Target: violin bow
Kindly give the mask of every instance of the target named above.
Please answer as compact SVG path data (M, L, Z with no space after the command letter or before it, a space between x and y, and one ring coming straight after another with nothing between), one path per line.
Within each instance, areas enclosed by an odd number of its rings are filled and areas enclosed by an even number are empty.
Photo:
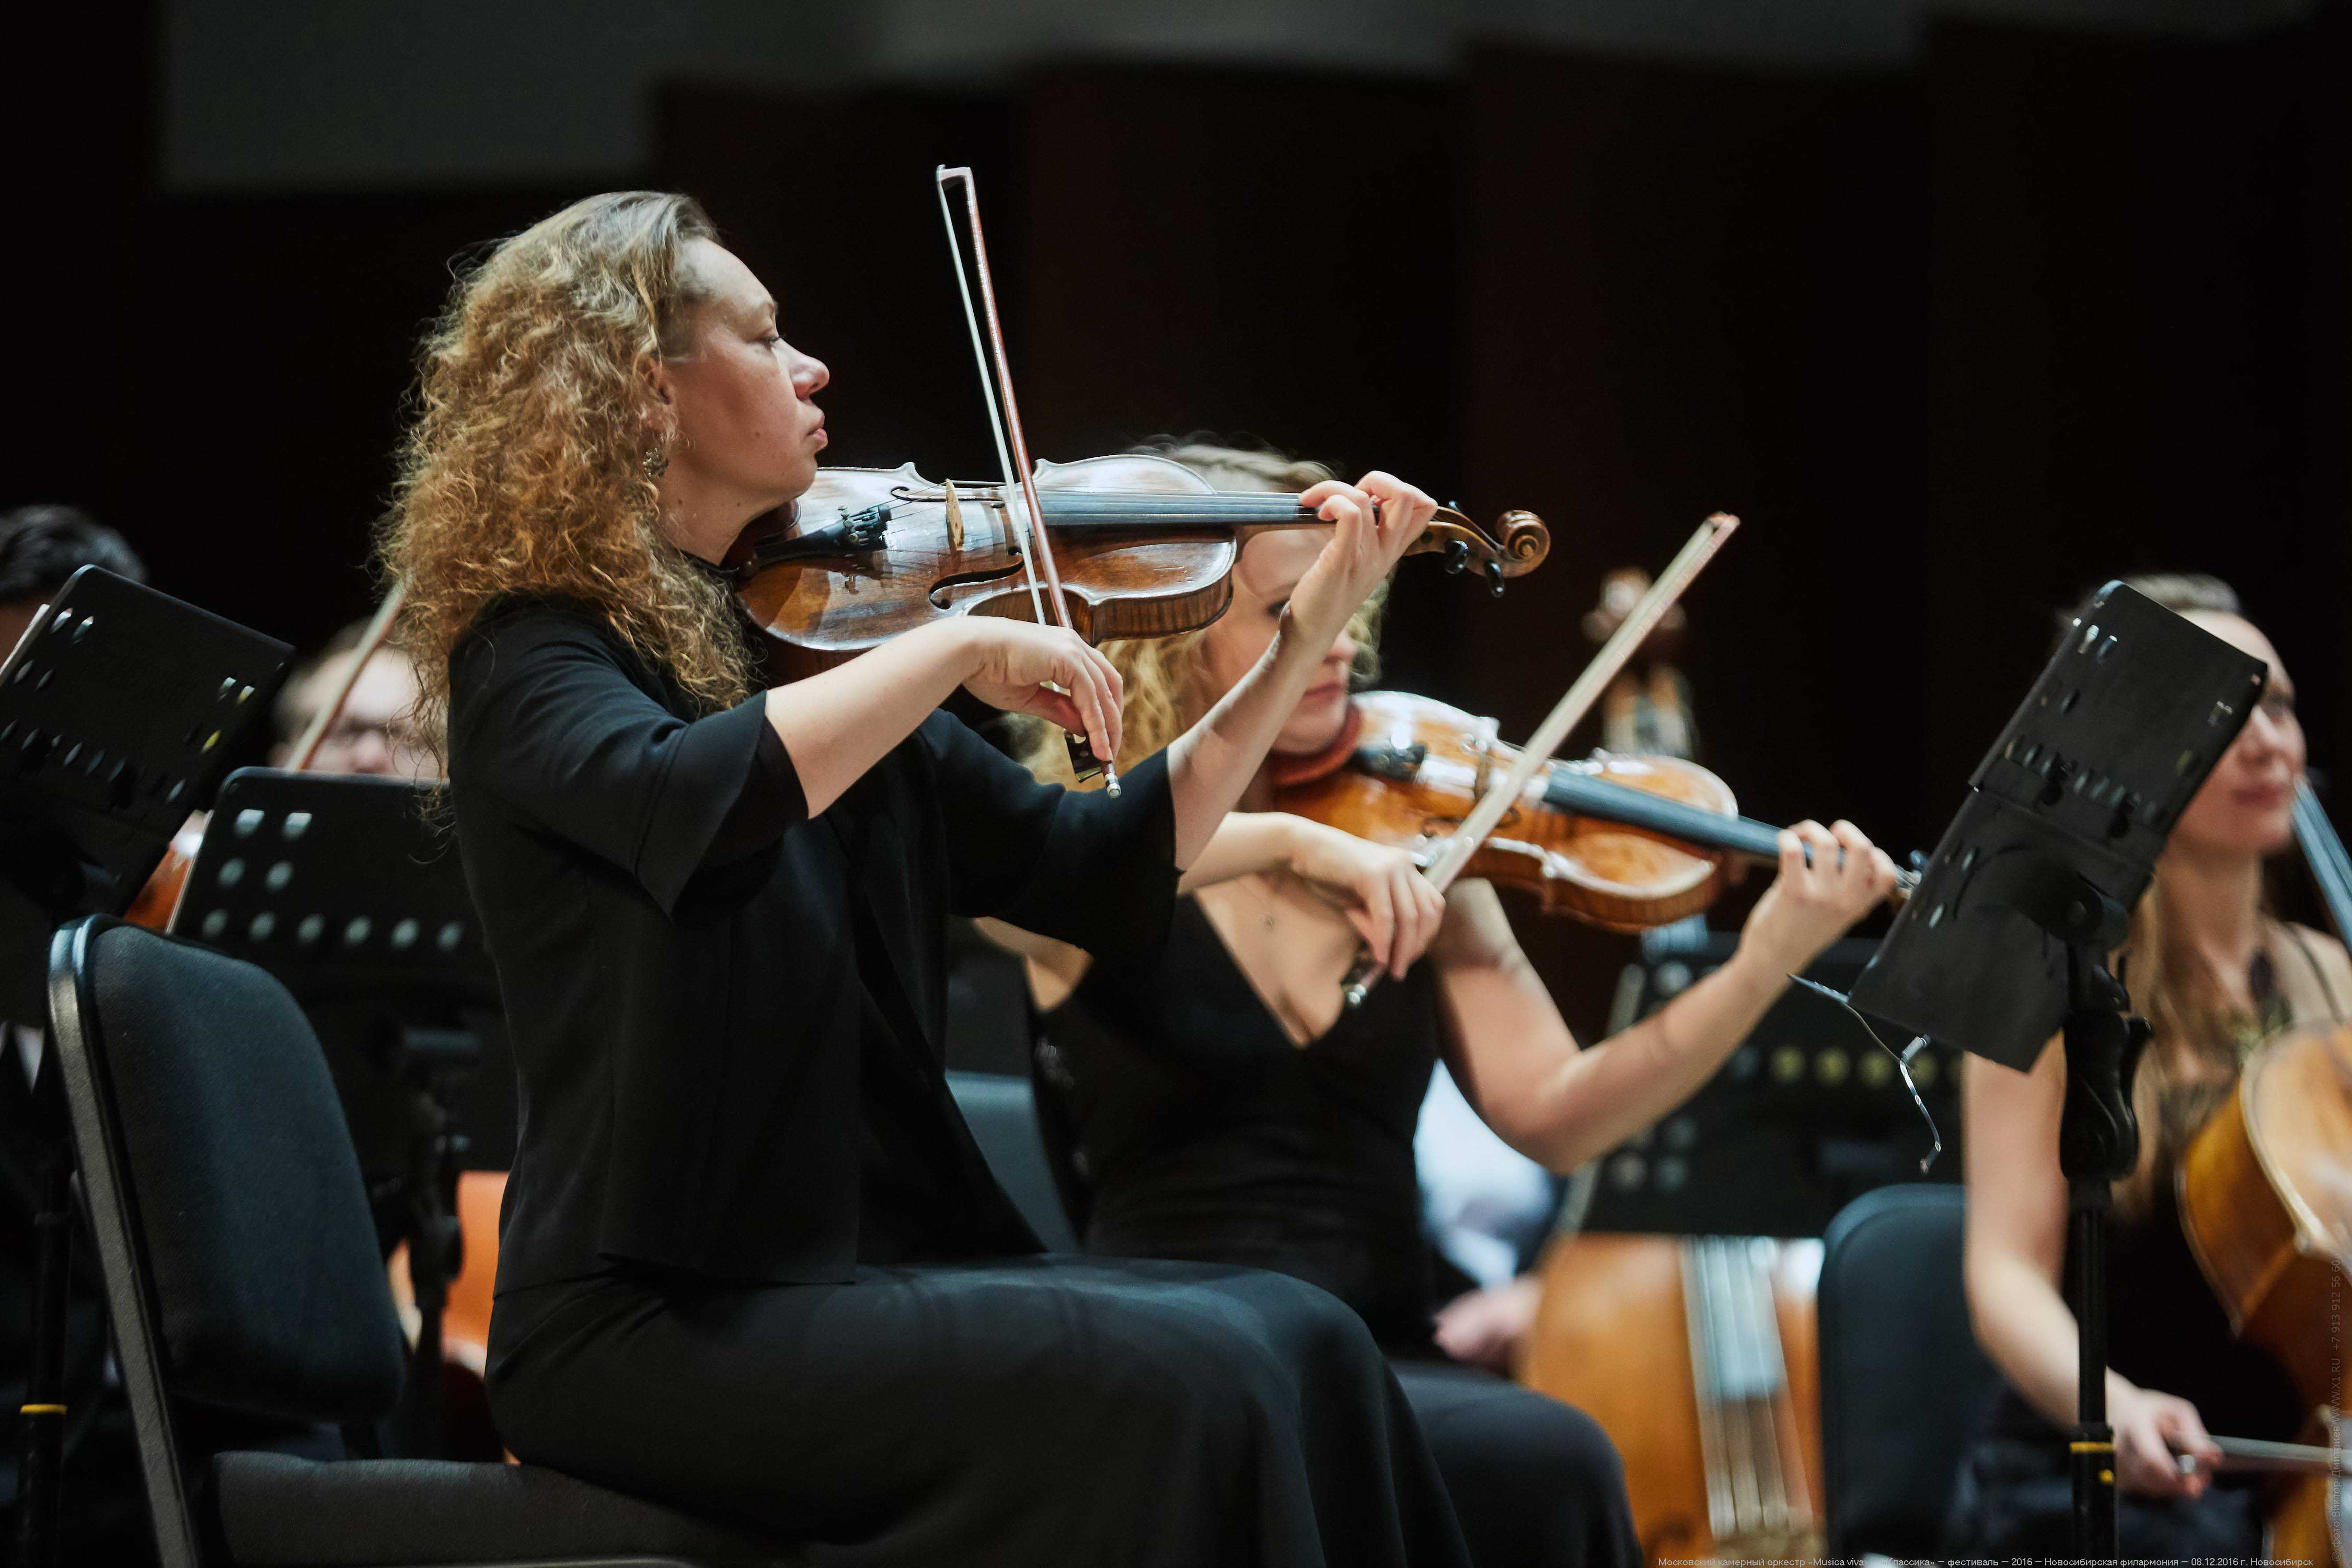
M294 772L308 772L331 727L340 717L368 663L387 640L404 599L404 584L396 581L385 595L352 652L352 661L341 678L331 700L320 706L301 735L287 765Z
M1508 811L1517 805L1530 780L1547 764L1652 631L1739 523L1735 516L1719 512L1708 516L1572 683L1526 744L1508 771L1487 789L1456 831L1442 840L1423 875L1441 894L1447 889ZM1367 950L1360 950L1341 990L1348 1007L1360 1006L1382 972Z
M1005 508L1020 537L1024 570L1037 625L1048 625L1043 601L1050 596L1055 623L1075 633L1051 545L1017 407L979 210L974 174L968 166L936 166L935 183L994 441L1005 478ZM1066 735L1075 774L1083 781L1100 771L1107 794L1118 795L1121 787L1113 758L1094 759L1081 736ZM948 193L950 184L961 184L980 292L977 310ZM981 328L983 314L988 332L984 348ZM1042 562L1045 582L1041 589L1038 567ZM1012 492L1017 488L1021 502L1013 504Z

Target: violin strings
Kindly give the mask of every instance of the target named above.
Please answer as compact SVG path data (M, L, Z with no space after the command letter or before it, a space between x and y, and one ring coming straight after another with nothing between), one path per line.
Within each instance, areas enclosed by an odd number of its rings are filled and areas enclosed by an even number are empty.
M1943 1149L1940 1132L1912 1077L1910 1065L1914 1058L1930 1042L1925 1035L1916 1035L1899 1053L1878 1036L1875 1029L1852 1004L1846 994L1801 975L1788 977L1798 985L1829 999L1854 1019L1876 1047L1894 1057L1900 1078L1930 1133L1932 1149L1920 1160L1919 1172L1926 1175Z

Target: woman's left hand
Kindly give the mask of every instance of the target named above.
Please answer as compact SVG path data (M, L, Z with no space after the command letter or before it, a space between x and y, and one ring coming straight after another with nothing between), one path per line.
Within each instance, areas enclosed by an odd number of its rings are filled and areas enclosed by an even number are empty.
M1841 820L1827 829L1810 820L1780 831L1779 876L1754 908L1742 932L1740 946L1765 959L1780 973L1800 973L1833 942L1892 892L1898 878L1894 862L1850 822Z
M1323 551L1292 591L1286 618L1318 658L1409 547L1422 536L1438 508L1426 493L1384 472L1373 471L1351 486L1337 480L1324 481L1301 493L1298 504L1336 525Z
M1313 889L1342 910L1380 964L1399 979L1435 937L1444 914L1444 899L1423 875L1410 853L1373 843L1303 817L1294 826L1288 868Z

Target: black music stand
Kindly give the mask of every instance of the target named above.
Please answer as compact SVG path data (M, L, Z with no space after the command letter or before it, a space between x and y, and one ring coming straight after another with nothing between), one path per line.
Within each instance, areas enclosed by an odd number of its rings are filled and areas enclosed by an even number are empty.
M430 787L403 780L246 768L226 779L173 925L173 931L258 965L280 981L328 1034L354 1033L361 1063L335 1062L357 1148L380 1214L391 1207L398 1216L384 1228L408 1244L409 1271L421 1324L403 1415L403 1453L424 1458L441 1453L438 1393L446 1289L463 1264L457 1205L458 1173L472 1143L460 1122L461 1090L485 1058L484 1033L496 1026L499 991L451 835L429 821Z
M122 914L134 900L188 815L207 804L226 762L266 715L291 662L289 647L95 566L79 569L0 666L0 1017L47 1020L46 952L58 925L87 913ZM46 1026L32 1100L45 1126L38 1158L37 1247L25 1410L19 1415L18 1561L47 1565L57 1558L66 1298L69 1280L74 1163Z
M2264 665L2128 588L2113 583L2098 591L1970 781L1970 794L1850 998L1856 1008L2015 1069L2029 1069L2053 1032L2062 1033L2068 1072L2059 1154L2069 1184L2070 1301L2079 1323L2078 1423L2072 1444L2074 1547L2079 1557L2116 1556L2115 1443L2105 1417L2106 1229L2112 1184L2136 1167L2139 1142L2129 1087L2147 1030L2108 963L2176 820L2252 714L2268 679Z

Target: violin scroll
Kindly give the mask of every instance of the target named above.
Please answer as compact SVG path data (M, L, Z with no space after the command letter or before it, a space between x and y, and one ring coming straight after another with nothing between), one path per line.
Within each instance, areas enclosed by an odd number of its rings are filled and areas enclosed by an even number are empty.
M1507 579L1521 576L1541 563L1548 554L1550 542L1549 528L1535 513L1515 510L1503 513L1491 535L1456 508L1442 508L1421 537L1405 553L1443 553L1443 568L1450 574L1460 574L1475 564L1492 595L1500 597Z

